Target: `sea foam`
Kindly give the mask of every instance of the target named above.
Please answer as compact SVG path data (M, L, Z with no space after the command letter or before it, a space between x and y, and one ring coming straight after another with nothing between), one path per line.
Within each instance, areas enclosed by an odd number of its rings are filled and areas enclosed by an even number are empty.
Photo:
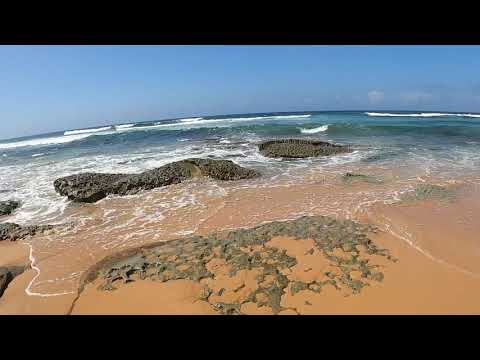
M71 142L83 139L87 137L91 136L91 134L77 134L79 135L61 136L59 137L41 138L20 141L8 143L0 143L0 149L10 149L20 147L32 146L47 145L59 144Z
M83 129L77 130L65 131L64 134L65 136L72 135L80 134L91 133L99 132L109 130L111 129L111 126L107 126L105 127L96 128L88 129Z
M305 128L300 128L300 132L304 134L313 134L321 132L324 132L328 130L329 124L318 127L309 129Z

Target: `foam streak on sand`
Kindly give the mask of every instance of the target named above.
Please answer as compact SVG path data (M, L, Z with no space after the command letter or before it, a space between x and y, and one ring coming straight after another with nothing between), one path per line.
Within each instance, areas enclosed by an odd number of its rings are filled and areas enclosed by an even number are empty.
M31 280L25 290L25 293L30 296L49 297L59 296L63 295L74 294L74 292L72 291L68 291L57 293L51 293L45 294L34 292L31 291L31 286L40 275L41 271L40 270L36 265L36 261L34 257L33 256L33 246L29 244L28 244L30 248L29 257L30 262L30 266L36 273L36 274Z
M449 268L460 272L466 275L476 278L480 278L480 274L476 274L472 272L454 265L447 262L434 256L414 243L412 240L405 236L401 235L397 232L393 230L391 224L385 224L386 231L395 237L404 241L413 249L417 251L430 260L431 260ZM388 217L387 220L391 220Z

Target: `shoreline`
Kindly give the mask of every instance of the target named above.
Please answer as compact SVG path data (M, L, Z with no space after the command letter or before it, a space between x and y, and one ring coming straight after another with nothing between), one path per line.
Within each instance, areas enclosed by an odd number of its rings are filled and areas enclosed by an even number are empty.
M196 176L182 183L129 196L108 197L95 203L69 207L70 216L79 222L20 241L0 243L0 266L30 263L30 268L13 280L0 300L0 314L36 314L125 313L161 313L324 314L389 314L480 313L480 268L477 236L480 226L475 217L480 211L480 186L466 177L442 181L408 178L412 170L361 172L348 166L341 166L342 172L325 173L318 169L307 174L297 183L242 182L229 184ZM149 254L178 246L178 252L166 264L175 276L157 282L137 277L138 270L151 265L132 263L135 281L122 284L114 291L104 291L109 287L118 287L117 279L130 280L122 268L113 268L114 279L99 291L96 271L140 252ZM254 271L242 263L231 263L232 259L215 253L214 248L223 234L250 234L249 240L256 239L249 250L233 241L226 249L243 261L255 251L272 263L258 262ZM374 249L376 243L399 262L380 262L381 274L368 270L378 267L367 251ZM201 238L210 243L206 249L212 257L199 267L195 259L202 254L192 253L189 247ZM254 279L271 270L275 263L276 289L265 290L266 283ZM373 248L357 249L366 233L370 234ZM259 228L282 228L266 240ZM403 178L413 187L410 192L396 192ZM176 263L178 259L189 254L191 260ZM370 233L369 226L377 227L379 234ZM185 276L185 270L193 267L195 271ZM206 286L208 291L207 301L203 300Z
M391 234L382 231L370 236L373 242L383 248L388 249L398 262L390 263L383 270L385 280L368 285L358 294L346 297L332 289L318 294L308 290L301 290L294 295L287 292L282 299L282 303L290 308L278 314L480 314L480 279L462 273L426 256ZM27 295L24 290L35 274L31 268L14 279L0 300L0 314L183 314L219 314L204 301L198 299L203 288L191 280L174 280L162 283L148 280L137 280L120 286L116 291L101 291L97 289L98 281L88 284L78 297L74 294L45 298ZM28 261L29 249L27 244L17 243L1 244L0 265L24 264ZM397 205L395 210L398 215L403 215L399 208L407 212L415 208L424 210L433 204L423 202L410 205ZM247 314L272 314L265 306L260 307L249 304L241 309ZM116 253L95 264L93 268L98 267L120 254ZM135 253L139 249L128 249L119 253L123 256ZM159 243L145 245L144 248L155 248ZM161 242L160 246L168 246L169 242Z

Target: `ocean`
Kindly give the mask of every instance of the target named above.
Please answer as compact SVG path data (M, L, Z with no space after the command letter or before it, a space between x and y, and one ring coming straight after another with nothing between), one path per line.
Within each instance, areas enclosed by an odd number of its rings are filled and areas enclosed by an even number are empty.
M0 200L12 199L19 200L23 205L9 221L24 223L46 223L58 217L66 207L66 201L55 193L52 183L56 178L85 171L106 173L110 172L133 173L160 166L170 162L190 157L205 157L217 159L228 159L245 166L255 168L272 177L302 166L314 167L347 162L379 164L396 163L403 165L407 162L417 167L418 175L434 173L440 177L475 174L480 167L480 114L462 113L398 112L343 112L268 113L210 116L102 126L88 129L77 129L36 136L0 141ZM284 162L265 158L258 153L256 145L263 140L287 137L315 139L350 145L356 150L353 154L324 159Z

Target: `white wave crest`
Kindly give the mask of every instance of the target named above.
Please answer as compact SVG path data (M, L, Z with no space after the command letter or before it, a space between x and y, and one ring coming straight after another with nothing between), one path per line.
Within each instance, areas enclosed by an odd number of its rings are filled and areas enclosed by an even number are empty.
M274 118L278 119L297 118L307 118L312 116L309 114L305 114L307 115L291 115L277 116L273 116Z
M298 118L304 118L312 116L310 115L286 115L284 116L264 116L248 117L228 118L208 119L198 118L182 119L181 122L177 123L158 124L151 126L146 126L141 128L147 128L170 127L175 127L193 125L197 125L217 123L245 122L259 120L273 120L277 119Z
M65 131L64 134L65 136L72 135L88 133L92 133L104 131L112 129L111 128L111 126L106 126L108 127L104 127L89 129L85 129L77 130Z
M44 138L35 139L19 141L10 143L0 143L0 149L8 149L20 147L33 146L46 145L59 144L71 142L89 137L92 134L77 134L79 135L62 136L58 137Z
M200 117L197 117L195 118L186 118L178 120L181 122L189 122L201 120L204 118Z
M304 128L300 128L300 132L306 134L312 134L322 132L324 132L328 130L329 125L328 124L322 126L310 129Z
M134 124L123 124L121 125L115 125L115 127L118 131L118 129L123 129L130 128L134 126Z

